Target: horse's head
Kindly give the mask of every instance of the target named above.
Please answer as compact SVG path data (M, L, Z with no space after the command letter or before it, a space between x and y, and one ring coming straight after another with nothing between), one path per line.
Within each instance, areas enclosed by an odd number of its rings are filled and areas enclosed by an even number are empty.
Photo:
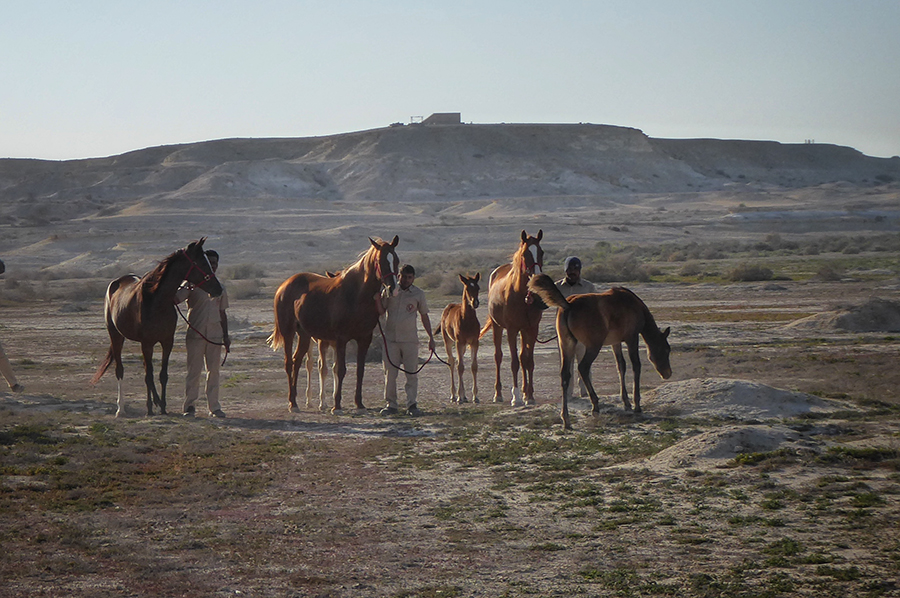
M184 280L202 289L213 297L217 297L221 295L224 289L216 277L209 260L203 248L206 236L197 241L193 242L179 252L187 261L189 265L186 273L184 276Z
M647 342L648 348L648 357L661 377L668 380L672 375L672 371L669 358L671 349L667 339L670 333L670 326L663 330L657 339L652 342Z
M473 309L477 309L479 306L479 298L480 288L479 284L480 276L480 272L473 277L468 277L461 275L458 276L464 286L463 293L463 302L471 305Z
M535 236L529 236L524 229L521 234L521 242L516 257L524 274L529 277L533 275L542 273L543 259L543 251L540 246L540 242L542 238L542 228Z
M375 260L378 278L383 286L386 287L391 294L397 292L399 280L399 271L400 261L395 251L396 246L399 242L399 237L395 235L393 239L390 243L369 238L375 252Z

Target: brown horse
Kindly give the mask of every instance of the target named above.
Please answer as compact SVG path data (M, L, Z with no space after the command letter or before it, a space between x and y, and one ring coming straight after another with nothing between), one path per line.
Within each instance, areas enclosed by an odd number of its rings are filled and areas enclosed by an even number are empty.
M124 371L121 355L125 339L141 342L147 393L147 414L153 416L153 402L159 406L161 414L166 414L166 394L168 362L173 346L177 320L174 295L183 281L196 285L214 297L222 294L223 288L215 276L203 249L205 237L166 257L158 266L142 277L127 275L111 282L106 291L104 307L105 322L110 339L110 348L90 382L96 384L111 364L115 361L118 392L116 417L124 415L125 410L122 383ZM154 347L158 342L161 346L162 352L159 378L160 394L155 388L152 361Z
M528 280L536 273L540 274L543 263L543 251L540 246L542 230L535 236L530 236L523 230L521 234L521 242L510 263L498 267L491 273L489 281L489 319L479 335L484 336L488 330L493 330L494 352L496 375L494 402L502 402L500 374L502 358L502 330L507 331L513 381L511 406L531 405L535 404L533 389L534 351L542 310L547 307L539 301L535 301L527 288ZM523 369L523 381L521 390L517 388L520 363ZM517 355L517 338L520 334L522 339L521 354Z
M299 412L296 402L298 374L303 358L308 352L312 338L333 343L337 370L333 396L334 400L333 413L341 412L341 396L343 380L346 374L346 345L349 340L357 340L357 378L355 400L357 411L365 410L362 400L362 386L366 354L378 321L376 298L383 286L393 293L397 287L399 260L395 251L399 239L396 235L390 243L370 238L371 247L353 264L342 270L337 277L330 277L312 273L299 273L286 280L276 291L274 303L275 319L274 331L267 341L273 349L283 348L285 369L289 386L289 410ZM296 351L291 354L295 335L299 337Z
M465 368L463 360L467 346L472 349L473 402L479 403L477 380L477 355L479 344L480 325L476 312L479 305L480 273L476 273L474 277L459 275L459 279L463 283L462 302L448 304L443 311L440 323L434 331L435 335L441 332L447 354L451 378L451 401L460 404L468 402L464 388L463 375ZM459 390L458 395L455 379L457 372L459 379ZM452 351L455 344L456 358Z
M577 367L589 391L593 414L599 414L598 398L591 381L591 366L603 345L612 345L617 364L620 384L620 396L627 411L631 410L625 382L626 364L621 345L626 343L634 375L634 411L640 413L640 380L641 366L637 337L642 336L648 348L648 357L662 378L667 379L671 376L669 336L670 328L660 331L648 308L638 296L626 288L616 287L605 292L575 295L565 298L548 275L535 276L527 286L549 305L558 307L556 325L561 361L561 380L563 395L561 416L566 429L571 428L568 412L568 399L571 394L572 362L577 341L586 346L585 354Z

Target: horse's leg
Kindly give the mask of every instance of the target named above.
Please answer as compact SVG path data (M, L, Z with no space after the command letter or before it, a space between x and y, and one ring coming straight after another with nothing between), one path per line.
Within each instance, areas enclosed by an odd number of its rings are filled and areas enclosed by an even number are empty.
M640 403L641 399L640 392L640 387L641 365L639 348L637 335L632 340L626 342L630 360L632 364L634 383L633 389L634 413L641 413L642 409Z
M507 335L510 355L512 378L512 398L510 404L514 407L524 406L523 394L522 391L518 386L518 378L520 367L520 358L518 352L518 333L507 329Z
M494 348L494 357L496 378L495 385L495 393L493 399L493 403L502 403L502 386L500 374L503 356L502 349L502 337L503 329L494 322L492 328Z
M335 360L337 371L337 375L334 382L334 386L332 414L337 414L342 412L341 406L343 381L346 374L346 341L340 341L335 344Z
M455 403L459 401L459 396L457 393L455 379L455 359L452 347L453 346L452 341L446 330L446 324L442 323L441 328L444 345L448 358L448 366L450 371L451 381L451 391L450 402Z
M602 347L592 348L586 348L584 355L578 363L578 372L587 387L592 404L592 415L599 415L599 398L595 391L590 374L592 365L599 353ZM576 351L576 347L572 346L572 353L574 359ZM574 388L574 380L569 389ZM574 373L571 377L574 379Z
M621 343L617 343L612 346L615 357L619 379L620 387L620 397L623 403L624 409L627 411L632 411L632 406L628 396L625 379L627 370L627 365L623 353Z
M293 411L291 406L296 404L296 381L292 380L293 364L293 344L295 336L294 327L284 328L291 331L286 333L283 336L284 366L288 382L289 398L289 410Z
M162 352L161 357L161 366L159 378L160 382L160 390L159 405L161 414L166 415L166 410L167 404L166 397L168 377L168 366L170 357L174 343L174 336L171 340L167 339L160 343Z
M562 335L558 335L559 350L561 363L560 368L560 377L562 392L562 404L560 416L566 429L572 429L570 421L568 409L568 400L571 394L573 352L570 345L565 342Z
M117 409L115 417L124 417L127 411L125 403L123 388L124 367L122 361L122 352L125 338L116 332L115 334L110 333L110 351L115 362L115 373L117 380Z
M309 349L305 357L306 363L305 361L307 375L306 398L306 406L308 409L311 405L312 391L312 382L314 365L312 357L313 349L313 344L310 343Z
M290 403L289 410L294 413L301 412L296 402L297 392L297 386L299 375L299 371L301 367L304 356L306 356L309 350L311 340L309 336L300 333L298 338L297 345L292 358L292 370L289 376L291 381L290 396Z
M458 403L461 404L468 402L465 391L463 377L465 368L464 363L464 357L466 349L465 342L459 337L456 342L457 370L459 385Z
M526 405L535 405L533 380L534 370L534 357L535 339L527 338L523 333L522 340L521 362L522 366L523 382L522 389Z
M153 402L159 403L160 399L156 389L153 370L152 357L155 343L141 342L142 352L145 370L145 382L147 393L147 416L153 416Z
M368 339L357 339L357 374L356 379L355 402L356 408L358 413L367 412L362 400L363 378L367 352L372 340L370 336Z
M471 368L473 379L473 402L477 404L480 402L477 381L477 374L478 370L477 355L479 347L478 341L476 336L476 340L471 344L472 358L472 363Z
M318 362L319 386L319 411L324 411L324 401L327 371L327 365L326 356L328 350L328 346L325 342L320 340L317 344L319 353ZM336 371L333 371L333 377L336 377Z

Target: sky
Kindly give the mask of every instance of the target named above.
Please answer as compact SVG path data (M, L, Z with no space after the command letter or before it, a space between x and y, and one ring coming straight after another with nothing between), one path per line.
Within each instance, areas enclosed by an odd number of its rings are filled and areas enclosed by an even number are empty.
M743 139L826 143L853 147L869 156L888 157L900 154L900 0L140 0L2 0L0 10L0 157L64 160L115 155L147 147L227 138L312 137L372 129L438 112L459 112L466 123L594 123L638 128L651 137Z

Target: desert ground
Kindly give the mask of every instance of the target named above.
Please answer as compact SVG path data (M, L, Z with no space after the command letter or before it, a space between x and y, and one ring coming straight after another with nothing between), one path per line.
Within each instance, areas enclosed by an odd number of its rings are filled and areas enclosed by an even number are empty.
M900 596L900 348L898 186L831 183L796 190L744 184L694 192L491 199L376 201L289 200L139 201L55 220L50 204L39 219L25 202L0 221L0 255L8 269L0 283L0 338L26 392L0 392L0 596L775 596ZM642 352L643 414L623 411L612 352L604 348L591 371L602 409L593 417L587 399L573 399L573 431L561 426L559 364L552 313L544 314L536 356L534 407L509 407L511 374L504 340L503 403L493 403L494 367L491 334L483 338L478 356L478 403L451 404L448 371L435 357L423 366L419 381L421 417L381 416L383 380L377 357L366 365L363 414L350 409L331 415L330 378L322 412L315 379L311 405L290 414L282 358L264 342L272 329L272 298L277 285L294 271L336 270L352 262L371 236L400 236L400 259L416 264L435 326L443 306L458 299L457 273L488 272L508 259L522 230L544 230L545 270L559 278L564 257L578 253L599 289L622 283L643 298L661 327L671 326L673 377L663 382ZM127 271L145 272L168 253L203 235L222 256L220 277L231 293L232 350L223 368L223 420L179 415L185 365L181 324L170 368L167 415L146 416L138 346L126 344L125 381L129 416L115 419L116 381L111 371L94 387L88 382L107 348L101 299L107 281Z

